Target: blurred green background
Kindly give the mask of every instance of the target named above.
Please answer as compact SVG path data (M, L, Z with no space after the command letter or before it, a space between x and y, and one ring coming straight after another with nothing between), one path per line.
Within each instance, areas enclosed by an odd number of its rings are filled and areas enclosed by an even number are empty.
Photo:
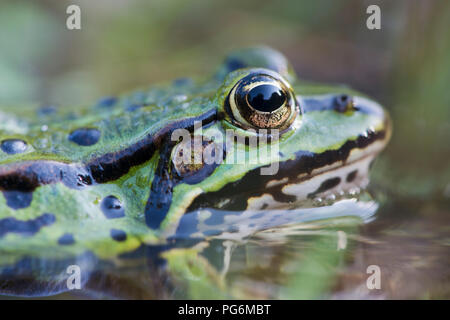
M450 82L450 4L446 1L426 1L402 0L398 1L324 0L317 1L219 0L179 0L127 1L123 0L69 1L3 1L0 5L0 103L19 104L32 102L46 104L76 105L86 103L105 95L115 94L158 81L168 80L181 76L209 76L227 52L235 48L258 44L267 44L285 53L294 66L300 77L310 80L347 84L376 98L389 109L393 116L395 132L389 155L402 162L401 169L414 168L417 174L436 181L432 185L417 181L421 185L416 192L421 195L445 191L450 194L448 167L450 152L450 92L447 88ZM82 30L66 30L66 7L75 3L81 7ZM366 7L371 4L380 5L382 21L381 30L367 30L366 25Z
M19 105L28 103L70 105L92 102L103 96L116 94L153 83L184 76L207 77L213 72L225 54L235 48L261 44L272 46L286 55L301 78L321 82L346 84L373 97L386 107L392 116L394 131L392 141L375 167L373 187L388 203L381 215L401 216L418 222L437 234L436 228L448 226L450 202L450 1L399 0L395 1L329 0L304 1L294 0L157 0L151 1L135 0L7 1L0 2L0 105ZM81 7L81 30L66 30L66 7L74 3ZM375 3L381 7L381 30L368 30L366 26L366 7ZM446 244L444 268L448 259L449 232L447 228L439 240ZM424 232L420 227L407 225L398 229L410 234ZM390 219L382 226L393 225ZM447 271L439 273L448 278Z

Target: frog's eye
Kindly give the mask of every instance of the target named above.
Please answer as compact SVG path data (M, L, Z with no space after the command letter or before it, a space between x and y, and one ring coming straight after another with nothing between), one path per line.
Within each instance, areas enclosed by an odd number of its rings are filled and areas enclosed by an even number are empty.
M227 101L228 110L234 122L244 128L279 129L285 129L291 125L295 118L299 110L293 91L288 83L282 77L275 73L269 73L256 72L248 75L239 80L230 92Z

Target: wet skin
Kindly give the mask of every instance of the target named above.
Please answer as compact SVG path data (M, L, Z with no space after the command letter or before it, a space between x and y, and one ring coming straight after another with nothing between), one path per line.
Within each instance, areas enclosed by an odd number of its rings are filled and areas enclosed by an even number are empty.
M211 209L241 212L298 206L307 202L355 192L368 184L368 170L372 161L388 142L390 135L389 117L381 106L361 94L341 86L325 86L299 80L283 55L269 48L250 48L231 53L213 75L206 79L185 78L118 96L104 98L92 105L73 107L22 107L5 106L0 108L0 266L14 265L26 257L57 259L88 253L102 259L110 259L135 250L143 244L159 244L176 234L180 219L188 212ZM221 148L222 156L217 163L179 164L175 160L183 141L171 139L176 129L184 129L203 140L201 151L208 146ZM257 162L236 164L228 158L237 154L249 158L276 143L277 157L259 156ZM231 130L236 137L235 151L227 150L225 142L226 130ZM274 166L277 170L271 174L261 174L261 169ZM267 142L252 145L249 141L255 137Z

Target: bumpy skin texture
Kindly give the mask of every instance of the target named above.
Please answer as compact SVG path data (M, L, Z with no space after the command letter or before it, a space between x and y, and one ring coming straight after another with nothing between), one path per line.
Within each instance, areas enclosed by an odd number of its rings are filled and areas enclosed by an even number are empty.
M280 180L304 172L307 176L315 169L345 160L351 150L364 149L374 141L388 139L389 131L386 116L381 108L371 100L360 98L357 110L346 112L337 110L335 98L339 94L361 95L342 87L325 87L297 80L281 53L266 48L241 50L231 55L213 76L205 80L178 79L171 83L146 88L114 98L107 98L89 106L50 108L16 108L7 106L0 108L0 141L17 139L26 143L26 148L19 153L0 151L0 237L0 266L13 265L25 257L38 257L42 259L61 259L88 252L102 259L110 259L138 248L144 243L162 243L167 234L174 231L179 220L186 211L207 207L234 209L238 207L224 205L226 199L243 198L271 191L265 187L269 180ZM217 131L224 135L224 129L233 129L237 135L249 135L245 130L234 125L224 107L228 94L239 79L254 67L271 69L289 80L302 109L291 129L281 135L279 142L279 175L269 178L259 177L253 172L263 165L270 165L270 159L263 159L257 164L219 164L213 171L190 182L174 177L170 167L173 144L168 139L175 128L188 128L192 133L195 120L203 120L202 136L212 139ZM251 149L238 143L238 152L248 154ZM118 201L104 202L110 196Z

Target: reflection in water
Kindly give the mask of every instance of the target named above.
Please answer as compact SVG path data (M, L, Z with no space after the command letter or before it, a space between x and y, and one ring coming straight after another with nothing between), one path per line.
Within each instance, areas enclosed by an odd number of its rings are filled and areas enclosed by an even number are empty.
M259 274L252 271L256 264L264 263L266 257L272 257L287 264L291 263L283 247L289 248L291 236L301 235L305 247L311 242L311 248L315 248L316 239L324 238L333 245L332 252L337 251L346 235L343 230L338 232L330 229L370 221L378 206L375 202L364 196L359 199L344 199L328 206L307 208L295 208L283 210L237 212L214 210L200 210L184 215L175 233L170 235L165 243L158 245L143 245L133 252L123 254L112 260L102 261L89 253L63 260L50 260L42 258L25 258L10 267L1 269L2 284L0 289L4 295L39 296L53 295L67 291L67 266L78 265L82 272L81 284L84 289L75 293L80 294L90 294L97 297L196 298L208 298L211 291L218 298L217 292L221 292L223 297L250 297L245 288L239 289L240 285L252 280L247 274ZM287 277L283 272L283 266L279 265L278 272L271 274L277 278ZM269 292L268 297L273 296L276 292ZM241 275L245 278L235 282ZM254 254L256 259L248 258ZM264 274L262 268L260 274ZM235 276L238 271L239 277Z
M253 212L239 215L235 212L207 211L197 211L185 215L175 233L164 244L142 246L134 252L122 255L113 261L101 261L88 254L78 257L72 261L24 261L9 272L7 285L2 281L2 293L9 295L29 295L33 296L52 295L66 291L66 266L70 263L79 264L83 271L82 290L63 293L58 297L125 298L153 299L190 298L284 298L288 299L317 298L345 299L424 298L443 298L449 296L449 234L448 221L422 218L419 213L401 214L407 208L384 204L373 219L379 205L364 194L358 199L344 199L329 206ZM381 271L381 290L369 290L365 284L369 275L366 271L369 265L378 265ZM211 234L213 230L225 230L219 234Z

